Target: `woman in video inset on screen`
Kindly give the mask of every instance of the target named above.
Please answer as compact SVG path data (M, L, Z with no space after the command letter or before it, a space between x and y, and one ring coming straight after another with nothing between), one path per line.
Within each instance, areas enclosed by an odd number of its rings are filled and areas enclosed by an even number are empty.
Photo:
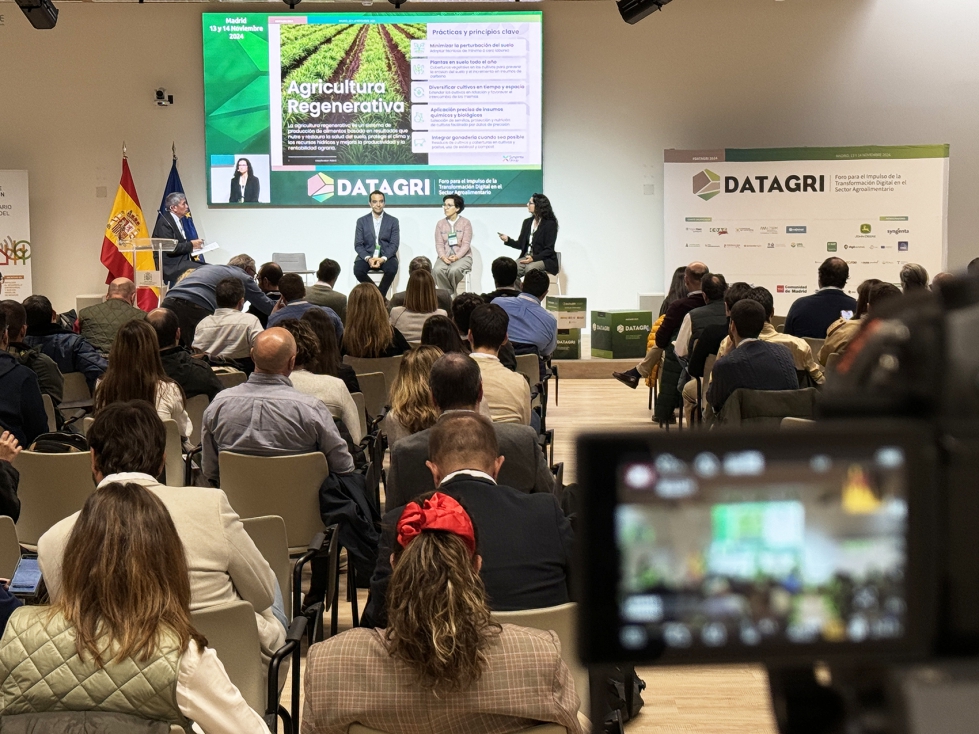
M505 245L521 250L518 262L518 277L522 278L526 271L532 269L542 269L552 275L558 275L559 267L555 248L558 229L558 223L547 197L542 194L534 193L527 206L529 212L532 216L524 220L519 238L515 240L502 233L498 233Z
M229 203L257 203L259 199L260 184L254 174L251 162L246 158L240 158L237 163L231 183Z

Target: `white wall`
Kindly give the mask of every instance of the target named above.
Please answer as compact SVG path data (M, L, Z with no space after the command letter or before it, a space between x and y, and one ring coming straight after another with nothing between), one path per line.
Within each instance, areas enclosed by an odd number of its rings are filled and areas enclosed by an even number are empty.
M662 289L662 149L766 146L951 143L949 264L958 268L979 254L974 243L979 226L979 135L979 47L971 36L979 25L979 4L962 0L679 0L634 27L621 21L612 2L545 2L544 185L562 225L559 241L568 292L588 296L590 308L634 308L638 293ZM101 291L105 272L98 259L104 227L119 178L121 146L124 139L145 212L156 210L169 168L171 141L177 142L181 174L199 226L223 247L223 258L244 250L262 262L276 250L305 250L311 263L330 255L345 267L340 286L349 289L353 222L359 210L287 209L255 211L207 210L205 200L200 13L229 10L228 3L63 3L56 30L34 31L13 3L1 3L5 24L0 27L0 167L30 170L35 291L49 295L60 310L72 306L74 293ZM489 264L495 256L514 253L498 243L496 230L517 234L523 208L493 208L467 211L474 224L478 277L484 290L490 288ZM391 210L401 218L404 255L432 254L431 236L438 208ZM161 85L177 98L173 108L157 108L152 101L153 90ZM268 13L277 5L243 6ZM655 195L642 194L646 182L654 183ZM97 198L97 187L107 187L107 198Z

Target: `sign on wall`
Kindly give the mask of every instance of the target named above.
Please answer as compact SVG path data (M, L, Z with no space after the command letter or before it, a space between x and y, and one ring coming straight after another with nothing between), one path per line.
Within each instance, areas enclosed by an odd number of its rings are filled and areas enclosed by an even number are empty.
M20 301L32 294L30 226L28 186L28 171L0 170L0 273L2 280L0 287L0 298Z
M838 256L849 263L850 277L845 290L855 297L858 284L869 277L897 283L902 265L911 262L923 265L931 276L945 269L947 238L948 145L924 146L666 151L664 225L667 288L674 268L699 259L713 271L723 274L728 282L745 281L771 290L777 314L785 314L794 299L817 291L817 268L827 257Z

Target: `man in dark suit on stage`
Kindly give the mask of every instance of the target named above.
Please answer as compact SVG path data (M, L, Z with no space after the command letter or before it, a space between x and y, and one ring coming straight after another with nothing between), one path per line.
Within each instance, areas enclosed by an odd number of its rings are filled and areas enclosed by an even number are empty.
M359 282L372 282L368 275L369 271L380 271L384 274L378 288L385 297L398 271L398 260L397 255L400 242L400 229L398 220L390 215L384 213L385 197L381 191L373 191L369 197L371 212L357 220L354 245L357 256L354 266L354 274Z
M164 281L172 287L181 273L187 269L199 267L201 263L192 260L191 256L203 246L203 239L189 240L184 230L183 219L190 212L185 195L179 192L173 192L166 197L165 202L167 213L159 215L151 237L177 240L177 244L173 251L163 253L162 271Z
M554 495L547 493L527 494L496 483L502 463L492 422L473 412L459 412L443 416L430 433L428 465L439 491L459 501L469 514L477 531L478 549L483 561L480 573L493 611L510 611L550 607L568 602L573 532ZM382 627L386 625L385 596L391 573L390 559L395 538L395 526L404 508L398 507L385 514L376 567L371 583L370 600L364 612L362 626Z
M511 423L493 423L499 452L505 459L498 478L501 483L525 493L555 492L554 476L538 443L536 431L529 426ZM439 420L460 413L477 413L482 396L481 372L474 359L462 354L452 353L440 357L433 365L429 379L433 401L441 414ZM386 508L391 509L403 505L422 492L435 490L432 474L426 464L429 459L429 441L432 429L427 429L401 439L391 446L391 455L386 484Z

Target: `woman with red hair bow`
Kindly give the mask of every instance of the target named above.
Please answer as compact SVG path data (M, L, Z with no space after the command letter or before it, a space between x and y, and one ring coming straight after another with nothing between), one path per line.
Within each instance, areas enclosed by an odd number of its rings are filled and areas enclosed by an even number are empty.
M452 497L436 492L408 503L398 523L392 575L387 595L388 629L354 629L310 647L306 667L303 734L343 734L355 722L391 734L423 734L459 731L475 734L518 731L542 722L559 724L571 734L580 733L577 711L579 703L570 672L561 659L557 633L492 622L481 578L475 528L464 508Z

